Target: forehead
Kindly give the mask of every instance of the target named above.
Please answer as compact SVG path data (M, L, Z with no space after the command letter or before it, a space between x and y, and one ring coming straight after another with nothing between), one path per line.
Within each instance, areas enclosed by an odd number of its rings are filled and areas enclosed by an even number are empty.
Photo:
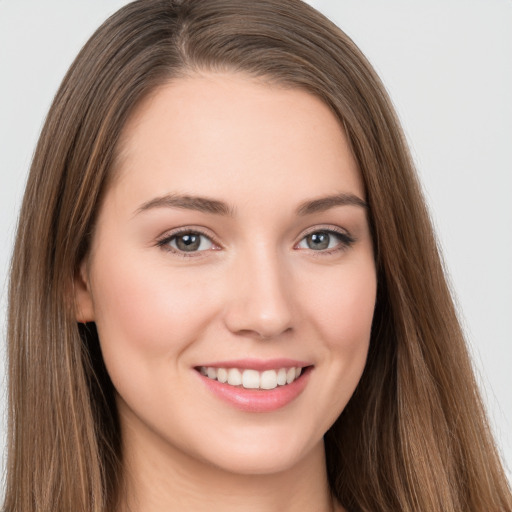
M176 192L212 196L233 200L243 195L252 196L259 192L266 202L286 192L287 199L306 194L310 196L349 192L364 198L364 189L359 171L340 123L325 103L307 91L268 84L242 74L208 74L177 79L158 88L137 107L122 133L116 176L121 187L131 187L138 197Z

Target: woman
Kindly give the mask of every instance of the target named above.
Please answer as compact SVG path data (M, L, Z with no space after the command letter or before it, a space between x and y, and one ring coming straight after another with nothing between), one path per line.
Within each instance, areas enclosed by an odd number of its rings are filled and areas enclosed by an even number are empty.
M56 97L42 133L27 186L14 255L9 308L10 436L5 511L250 509L257 510L512 510L510 493L486 423L463 339L446 285L428 217L401 132L381 83L354 43L318 13L298 1L143 1L125 6L97 31L72 65Z

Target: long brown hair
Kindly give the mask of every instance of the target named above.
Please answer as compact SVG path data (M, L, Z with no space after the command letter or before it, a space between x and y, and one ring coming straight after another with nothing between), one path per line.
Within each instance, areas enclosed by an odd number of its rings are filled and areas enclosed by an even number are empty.
M299 0L139 0L123 8L104 23L83 48L64 79L48 115L35 154L22 207L13 259L9 293L8 333L9 347L9 432L7 485L4 507L5 512L105 512L115 509L122 465L119 427L112 384L104 367L94 326L76 323L72 284L78 265L88 250L98 208L113 169L119 136L134 107L149 93L169 80L199 70L244 72L286 86L306 90L324 100L343 125L365 181L378 270L378 293L367 365L354 396L325 437L328 476L333 494L349 511L511 511L512 499L482 407L468 354L446 282L428 214L403 136L387 94L372 68L352 41L323 16Z

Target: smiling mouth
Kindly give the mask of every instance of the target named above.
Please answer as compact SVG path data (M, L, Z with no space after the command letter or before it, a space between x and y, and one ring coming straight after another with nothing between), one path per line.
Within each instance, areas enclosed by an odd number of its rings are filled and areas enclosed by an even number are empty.
M300 367L286 367L261 371L250 369L206 367L202 366L195 369L208 378L230 386L241 388L257 390L269 390L288 385L292 383L298 379L306 368Z

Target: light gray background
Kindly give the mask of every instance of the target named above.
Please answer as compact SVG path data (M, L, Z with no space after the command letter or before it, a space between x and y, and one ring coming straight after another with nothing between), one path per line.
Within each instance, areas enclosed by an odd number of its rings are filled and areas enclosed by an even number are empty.
M373 64L389 90L405 129L426 193L444 252L447 267L471 348L492 423L508 473L512 477L512 290L512 61L512 0L310 0L311 4L326 14L353 38ZM122 0L0 0L0 335L0 417L4 418L0 430L0 446L5 445L5 321L7 272L17 216L29 163L47 110L65 71L84 42L108 15L127 2Z

